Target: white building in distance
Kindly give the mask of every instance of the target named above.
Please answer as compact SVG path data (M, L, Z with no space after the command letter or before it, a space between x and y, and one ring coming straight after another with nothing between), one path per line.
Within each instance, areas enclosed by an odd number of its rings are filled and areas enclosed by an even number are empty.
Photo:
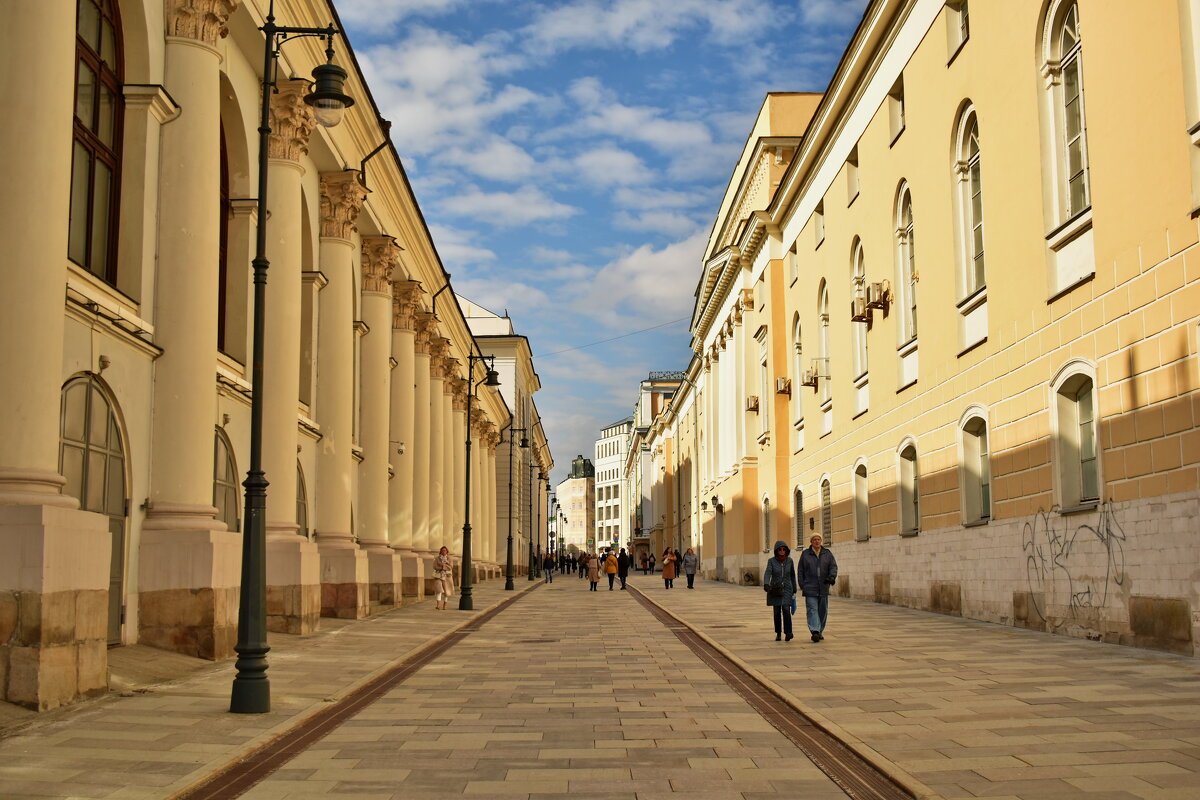
M595 476L595 537L598 544L619 547L630 547L629 505L627 494L622 491L622 474L633 426L633 417L628 417L602 429L601 436L596 440L594 454Z

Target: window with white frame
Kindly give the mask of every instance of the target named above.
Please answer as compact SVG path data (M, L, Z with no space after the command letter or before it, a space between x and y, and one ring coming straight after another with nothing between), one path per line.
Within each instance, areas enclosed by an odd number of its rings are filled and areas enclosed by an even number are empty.
M853 478L854 517L855 535L856 541L867 541L870 537L869 504L869 492L867 468L865 463L861 462L855 466Z
M852 249L851 269L852 275L851 295L854 303L852 310L856 312L866 305L866 292L865 259L861 242L856 236ZM854 359L853 363L854 375L857 380L868 373L868 357L867 336L869 323L866 319L852 322L853 352Z
M819 290L818 301L819 328L818 337L819 352L816 360L817 378L822 416L822 428L821 435L829 434L832 429L832 389L829 317L829 296L827 283L822 279Z
M846 161L846 172L848 199L847 205L852 204L858 196L860 192L859 157L857 144L851 152Z
M891 139L893 143L905 129L905 104L903 75L901 75L889 92L887 103L888 108Z
M817 205L813 213L813 226L815 241L815 247L820 247L825 238L824 204L822 199Z
M1052 386L1054 406L1057 471L1060 506L1067 509L1096 503L1099 499L1100 475L1098 455L1097 418L1093 375L1090 366L1082 362L1074 362L1062 370Z
M961 425L961 483L962 505L964 522L968 524L983 522L991 518L990 454L987 422L981 413L973 413Z
M960 268L960 297L969 297L986 286L982 174L981 165L981 152L978 119L973 107L968 106L961 117L957 139L958 160L956 166L959 190L958 203L961 247Z
M917 283L918 277L915 260L914 227L911 193L906 183L902 184L898 200L896 232L899 298L901 335L902 342L907 343L917 338Z
M952 60L969 38L970 30L968 8L968 0L947 0L946 5L946 15L948 54L948 60Z
M794 523L796 548L799 549L804 545L804 516L803 493L800 487L795 487L793 494L793 517Z
M1064 220L1073 217L1091 205L1090 195L1082 62L1082 42L1078 2L1070 2L1055 10L1049 22L1051 55L1047 62L1047 70L1054 96L1055 115L1059 128L1056 136L1060 160L1058 174L1061 190L1061 206Z
M908 442L901 447L899 454L899 477L900 531L901 535L914 535L919 532L920 524L919 497L919 477L917 461L917 452L915 444Z
M772 552L772 547L773 542L772 538L771 521L771 505L769 499L764 497L762 501L762 518L763 546L764 552Z
M800 388L800 384L804 371L800 315L796 313L793 318L792 329L792 369L794 386L791 397L793 428L793 451L798 451L804 447L804 421L803 398Z
M789 250L787 258L788 268L788 277L789 283L797 280L799 276L798 249L798 242L794 242Z
M767 337L767 330L765 326L756 337L759 347L758 359L759 367L759 412L760 434L766 434L770 429L770 415L769 411L773 395L772 390L768 358Z
M823 541L827 544L832 544L832 515L831 486L829 478L823 478L820 485L821 501L821 524Z

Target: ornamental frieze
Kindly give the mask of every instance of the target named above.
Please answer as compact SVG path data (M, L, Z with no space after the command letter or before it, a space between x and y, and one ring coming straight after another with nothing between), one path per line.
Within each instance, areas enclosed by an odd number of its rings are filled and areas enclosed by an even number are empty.
M362 270L362 291L391 294L390 278L394 268L398 265L400 248L392 236L371 236L363 238L361 266Z
M320 210L321 216L320 229L322 237L349 239L357 231L356 220L369 191L361 185L358 170L345 170L340 172L322 173L320 177Z
M228 35L227 20L238 5L239 0L167 0L166 15L167 35L199 41L214 47L218 40Z
M272 131L269 137L268 154L270 158L298 162L301 156L308 153L308 143L314 124L312 107L303 101L304 96L308 93L310 82L303 79L279 80L278 91L271 96L270 113L270 124Z

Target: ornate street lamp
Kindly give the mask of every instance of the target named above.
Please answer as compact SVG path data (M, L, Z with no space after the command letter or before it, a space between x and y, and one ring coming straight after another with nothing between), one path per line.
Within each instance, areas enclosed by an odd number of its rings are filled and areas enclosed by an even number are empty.
M525 435L528 431L524 428L514 428L510 426L508 439L509 451L508 486L508 523L506 572L505 591L511 591L515 589L514 580L513 522L513 435L517 432L523 434L518 445L524 449L528 449L529 443Z
M529 496L529 519L531 527L528 533L528 580L533 581L537 575L537 566L535 563L533 522L534 520L534 511L533 472L538 468L534 462L529 465L528 498Z
M463 538L461 587L460 592L459 610L473 610L472 581L473 570L470 514L471 506L471 453L472 449L471 412L472 401L477 395L477 388L481 385L493 387L500 385L498 373L494 369L494 356L476 355L472 353L468 355L467 377L468 387L466 406L466 446ZM487 366L485 377L477 383L474 379L473 365L476 361L485 362Z
M327 63L313 69L314 89L304 100L314 107L315 122L327 128L338 125L343 113L354 101L342 91L348 73L333 63L333 37L341 32L331 24L323 28L284 27L275 25L273 0L262 29L265 38L259 136L256 254L252 262L254 275L251 420L249 469L244 483L245 497L243 544L238 624L236 675L232 685L230 711L236 713L268 713L271 707L267 654L265 542L266 501L268 482L262 467L263 388L267 274L270 264L266 255L268 214L268 150L270 133L270 98L277 85L276 67L282 44L295 38L318 37L325 38Z

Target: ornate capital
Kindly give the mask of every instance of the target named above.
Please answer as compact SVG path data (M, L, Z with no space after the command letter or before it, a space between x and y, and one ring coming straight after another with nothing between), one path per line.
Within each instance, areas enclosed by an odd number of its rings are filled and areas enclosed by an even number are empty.
M191 39L215 46L218 40L228 35L227 20L238 5L239 0L166 0L166 15L167 35L177 37Z
M349 239L357 229L355 223L368 192L360 183L357 170L345 170L340 172L322 173L320 177L320 210L321 214L320 233L321 237L331 237Z
M308 152L308 142L314 123L312 108L302 100L308 91L309 81L303 79L279 80L278 91L271 96L270 117L271 133L269 139L268 153L270 158L297 161Z
M396 243L394 238L389 236L372 236L362 238L362 291L368 292L391 293L390 284L391 273L399 262L400 247Z
M393 307L393 329L400 330L415 330L417 313L420 307L420 298L425 292L420 282L412 280L392 281Z
M436 335L430 336L429 345L431 378L442 379L446 376L447 359L449 348L449 340ZM433 319L436 330L436 317L429 315Z
M443 358L443 372L444 378L443 391L448 397L454 394L454 382L460 379L458 367L460 362L456 359L449 355L449 340L446 340L447 345L446 350L446 354Z
M446 383L450 388L452 399L452 407L454 411L466 412L467 394L468 389L466 380L458 377L453 377Z
M419 354L432 355L432 341L437 335L437 318L430 312L420 312L415 315L414 329L415 333L415 352Z

